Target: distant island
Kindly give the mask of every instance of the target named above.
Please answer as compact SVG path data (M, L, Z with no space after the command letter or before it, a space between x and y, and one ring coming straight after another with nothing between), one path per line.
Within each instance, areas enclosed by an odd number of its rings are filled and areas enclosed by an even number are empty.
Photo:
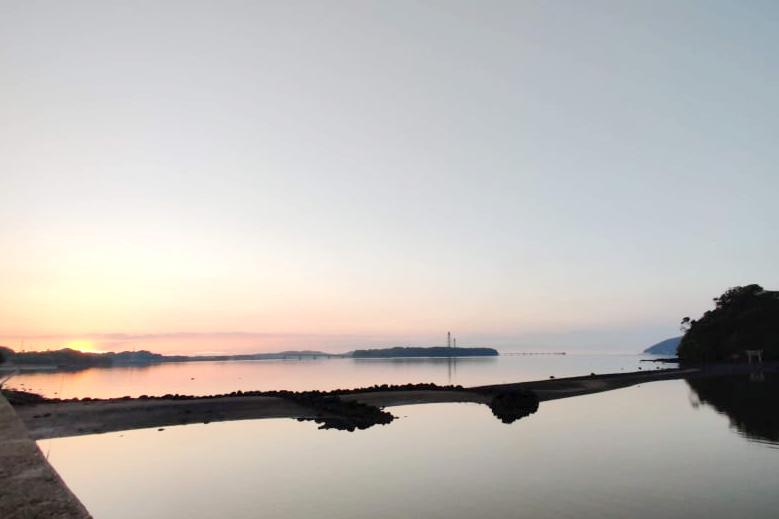
M441 347L392 347L394 348L374 349L364 349L356 350L350 355L354 358L389 358L412 357L462 357L485 356L495 356L499 355L498 351L492 348Z
M184 355L164 355L146 350L102 353L84 352L68 348L53 350L29 352L17 352L9 348L0 346L0 361L5 368L21 367L30 368L76 370L94 367L132 366L177 362L277 360L292 359L347 358L439 357L452 357L495 356L499 353L491 348L435 347L401 347L381 349L361 349L345 353L337 354L311 350L294 350L271 353L257 353L251 354L188 356Z
M670 338L659 342L645 349L642 353L657 355L667 355L674 356L677 354L677 350L682 337L678 337Z

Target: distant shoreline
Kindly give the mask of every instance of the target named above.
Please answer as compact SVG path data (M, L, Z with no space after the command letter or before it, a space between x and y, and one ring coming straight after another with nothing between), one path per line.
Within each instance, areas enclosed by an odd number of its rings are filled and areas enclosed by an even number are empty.
M344 353L332 353L310 350L296 350L268 353L193 356L181 355L164 355L144 350L135 351L96 353L66 349L31 352L16 352L8 348L0 347L6 358L6 363L0 367L0 372L8 372L17 369L27 371L74 371L97 367L109 368L114 367L147 366L169 363L273 360L291 360L343 358L366 359L399 358L446 358L469 357L491 357L498 356L499 352L493 348L437 347L405 347L362 349Z

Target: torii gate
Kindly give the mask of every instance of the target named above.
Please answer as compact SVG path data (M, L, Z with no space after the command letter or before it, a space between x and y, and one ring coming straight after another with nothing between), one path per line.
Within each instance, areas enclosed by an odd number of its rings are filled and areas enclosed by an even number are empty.
M762 349L760 350L745 350L745 352L747 356L748 361L751 365L753 363L753 359L756 359L757 363L762 363L762 355L763 351Z

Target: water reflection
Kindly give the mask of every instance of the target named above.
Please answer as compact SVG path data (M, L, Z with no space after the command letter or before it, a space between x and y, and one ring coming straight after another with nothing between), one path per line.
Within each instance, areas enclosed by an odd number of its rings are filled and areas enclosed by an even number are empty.
M538 410L539 402L538 397L530 391L518 390L509 391L499 392L492 397L488 404L495 417L505 424L511 424L518 420L536 412Z
M50 397L71 398L77 397L116 398L127 396L178 394L200 395L229 393L233 391L276 390L304 391L364 387L380 384L435 383L439 385L474 386L547 379L551 376L560 377L638 370L647 366L640 361L646 356L626 355L508 356L497 357L374 359L329 359L234 361L209 361L178 363L167 363L138 367L92 368L77 372L50 372L24 373L16 376L9 382L10 387L36 392Z
M401 419L387 427L373 427L356 434L317 430L315 424L282 419L239 421L137 430L43 441L39 443L59 473L95 517L118 519L208 519L225 516L232 519L336 517L342 519L417 517L436 519L502 519L506 517L600 519L775 518L779 503L776 482L779 458L727 430L727 420L707 404L696 411L689 405L690 386L680 379L542 403L540 411L510 427L491 417L488 406L472 404L409 405L397 409Z
M700 378L691 378L686 381L697 396L699 402L693 402L694 406L705 404L728 417L732 426L743 436L749 439L779 446L779 374L757 371L747 375Z
M350 360L358 365L366 365L383 366L388 369L396 369L419 368L425 366L432 370L436 370L440 368L446 367L447 373L446 382L450 385L455 384L457 380L457 372L458 364L465 366L480 367L488 367L498 361L498 357L488 356L483 357L406 357L384 358L355 358Z

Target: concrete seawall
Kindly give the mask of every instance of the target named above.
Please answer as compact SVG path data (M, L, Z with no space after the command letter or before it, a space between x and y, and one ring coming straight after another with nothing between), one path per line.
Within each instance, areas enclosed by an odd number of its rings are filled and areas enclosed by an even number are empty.
M0 394L0 517L4 519L87 519L91 517L85 508L65 484L43 455L37 445L30 437L27 430L13 408L4 397Z

